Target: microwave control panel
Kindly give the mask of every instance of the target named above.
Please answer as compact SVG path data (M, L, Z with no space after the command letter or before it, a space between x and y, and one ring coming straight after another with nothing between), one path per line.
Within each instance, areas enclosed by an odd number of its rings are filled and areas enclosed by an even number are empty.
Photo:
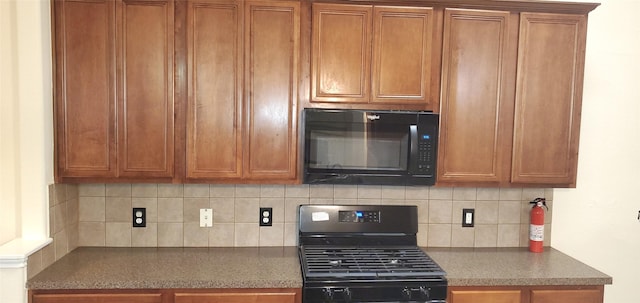
M429 134L424 133L419 135L418 142L418 155L417 172L421 174L431 174L433 169L433 164L435 155L432 137L433 136Z

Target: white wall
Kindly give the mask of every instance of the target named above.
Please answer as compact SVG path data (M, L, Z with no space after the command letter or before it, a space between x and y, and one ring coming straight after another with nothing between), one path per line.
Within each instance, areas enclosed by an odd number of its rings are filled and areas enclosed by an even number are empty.
M16 169L16 152L14 143L17 139L15 121L13 117L17 115L15 108L17 85L15 81L16 64L14 60L16 51L15 14L15 3L6 1L0 1L0 211L0 245L4 244L17 236L20 232L17 220L18 216L18 208L16 204L18 192L14 176Z
M640 188L640 17L640 0L599 0L602 4L589 15L585 77L577 189L555 189L554 194L554 208L552 238L552 246L612 276L614 285L605 287L605 303L638 303L638 290L640 274L640 223L637 218L640 207L640 198L638 192Z
M0 75L0 211L0 245L17 238L30 240L48 238L48 220L47 216L48 196L48 185L53 182L53 153L51 45L49 0L0 0Z
M48 196L48 185L53 182L52 79L51 65L50 2L46 0L0 0L0 302L15 303L27 302L25 284L27 275L26 266L27 256L49 243Z

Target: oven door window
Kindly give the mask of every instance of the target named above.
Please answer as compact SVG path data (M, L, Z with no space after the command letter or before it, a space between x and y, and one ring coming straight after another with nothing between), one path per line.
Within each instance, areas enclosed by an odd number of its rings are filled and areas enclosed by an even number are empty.
M308 154L308 169L358 171L397 171L401 173L407 171L409 150L409 126L405 124L361 123L346 124L338 123L329 123L322 125L317 125L311 128L307 138Z

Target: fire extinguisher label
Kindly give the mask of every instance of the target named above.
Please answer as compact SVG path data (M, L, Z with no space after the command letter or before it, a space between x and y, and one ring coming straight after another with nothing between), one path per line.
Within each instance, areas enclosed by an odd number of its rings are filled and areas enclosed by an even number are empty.
M544 225L537 225L531 224L530 227L530 240L535 241L543 241L544 237Z

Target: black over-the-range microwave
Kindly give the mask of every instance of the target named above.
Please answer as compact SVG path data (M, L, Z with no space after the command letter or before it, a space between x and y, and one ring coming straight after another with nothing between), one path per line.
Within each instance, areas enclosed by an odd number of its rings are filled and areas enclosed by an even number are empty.
M329 109L314 109L306 108L303 113L304 137L304 184L356 184L379 185L434 185L436 180L436 168L439 116L431 112L413 111L380 111Z

